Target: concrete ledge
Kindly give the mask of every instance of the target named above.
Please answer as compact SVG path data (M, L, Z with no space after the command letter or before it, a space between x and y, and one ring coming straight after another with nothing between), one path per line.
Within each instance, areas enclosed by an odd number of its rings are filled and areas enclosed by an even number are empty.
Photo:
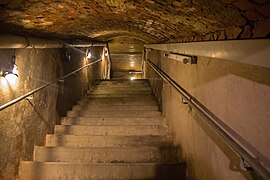
M190 55L207 57L227 60L239 62L241 63L253 65L270 68L270 58L269 54L270 50L270 39L261 39L259 40L239 40L217 41L200 42L186 43L182 43L160 44L149 44L144 47L149 48L163 51L176 53Z

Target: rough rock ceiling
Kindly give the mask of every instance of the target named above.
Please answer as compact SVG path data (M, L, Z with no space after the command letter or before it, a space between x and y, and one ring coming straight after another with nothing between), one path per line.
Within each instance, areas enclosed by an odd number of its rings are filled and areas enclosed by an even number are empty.
M59 37L63 39L86 38L101 41L107 41L115 37L124 36L129 36L136 37L146 42L154 43L163 42L178 42L204 40L227 39L252 38L263 37L269 36L270 22L269 23L270 9L269 0L75 0L0 0L0 32L47 37Z

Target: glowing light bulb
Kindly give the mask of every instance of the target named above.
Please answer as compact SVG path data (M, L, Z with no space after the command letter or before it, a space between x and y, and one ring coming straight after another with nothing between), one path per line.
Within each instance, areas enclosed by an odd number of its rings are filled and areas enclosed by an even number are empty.
M109 55L107 50L106 52L105 50L105 56L108 56Z
M17 77L18 75L18 69L17 65L14 64L13 71L12 69L12 74L16 75Z
M5 78L10 84L14 86L15 84L16 86L17 82L18 76L14 74L7 74L5 77Z
M1 81L1 87L6 90L8 88L8 84L6 79L4 77L0 77Z
M88 52L87 54L87 58L90 59L92 56L91 52Z
M130 80L134 80L135 78L136 77L131 77Z

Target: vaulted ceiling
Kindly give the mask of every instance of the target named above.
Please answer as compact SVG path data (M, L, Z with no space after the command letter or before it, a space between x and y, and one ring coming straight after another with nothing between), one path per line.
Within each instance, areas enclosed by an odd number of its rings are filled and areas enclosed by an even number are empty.
M0 0L0 32L34 36L67 39L71 40L76 38L100 41L107 41L120 36L128 36L135 37L149 43L174 42L228 39L263 38L269 37L270 21L269 22L270 10L269 0L75 0L30 0L26 1L22 0Z

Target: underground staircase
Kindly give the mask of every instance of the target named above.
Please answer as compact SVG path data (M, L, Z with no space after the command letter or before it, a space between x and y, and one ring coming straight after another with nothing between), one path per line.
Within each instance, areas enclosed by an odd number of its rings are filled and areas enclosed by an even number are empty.
M172 140L168 134L167 129L147 80L105 80L99 82L95 88L83 99L68 112L67 116L62 119L61 125L56 125L54 134L48 134L46 137L46 142L45 146L35 146L34 153L33 161L22 161L20 166L19 179L26 180L66 180L107 179L185 179L185 164L178 159L179 149L172 144Z

